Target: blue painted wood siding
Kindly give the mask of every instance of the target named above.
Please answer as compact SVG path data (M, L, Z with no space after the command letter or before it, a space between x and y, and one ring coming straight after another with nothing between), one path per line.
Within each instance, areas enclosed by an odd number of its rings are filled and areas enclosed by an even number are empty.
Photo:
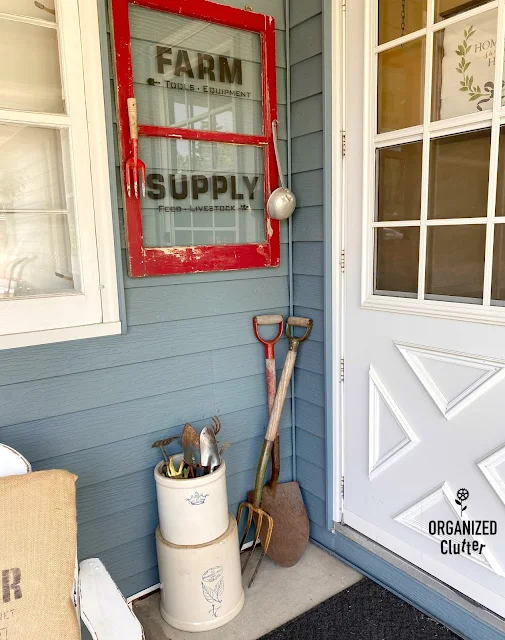
M130 279L124 269L125 253L123 248L127 335L41 346L0 352L0 441L19 449L33 463L34 469L64 468L78 474L79 557L100 556L126 597L158 583L157 565L154 542L157 513L153 468L160 455L150 447L153 440L180 433L185 420L201 428L214 413L222 418L222 438L232 444L227 453L228 495L232 514L254 484L255 470L267 419L263 348L255 341L250 320L255 313L289 313L286 228L282 231L282 259L280 268L141 279ZM275 15L277 30L278 96L284 159L286 152L286 84L284 0L257 0L254 10ZM282 417L282 480L291 480L291 413L288 405ZM278 350L280 367L287 348L283 344ZM243 7L244 3L229 1L229 5ZM104 46L103 59L111 58ZM122 216L120 196L117 213Z
M310 340L301 347L295 371L295 394L297 478L301 486L311 525L311 537L325 544L318 532L326 530L325 460L324 331L323 314L324 306L323 283L323 197L324 193L323 174L323 102L322 7L321 0L290 0L290 50L292 173L292 188L297 197L298 207L293 217L293 240L294 310L296 314L314 318L314 328Z

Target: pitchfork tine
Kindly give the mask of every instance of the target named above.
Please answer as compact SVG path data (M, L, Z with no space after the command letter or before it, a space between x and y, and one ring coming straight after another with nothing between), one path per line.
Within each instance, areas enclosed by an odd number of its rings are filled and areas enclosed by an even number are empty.
M259 538L259 533L261 529L263 517L263 512L260 510L258 513L258 518L253 545L250 550L247 556L246 560L242 569L242 574L244 574L250 560L253 554L258 542Z
M125 171L125 178L127 193L128 197L131 197L131 186L130 165L129 161L127 161Z
M138 162L141 179L141 187L142 197L144 197L145 199L146 193L146 168L144 162L143 162L139 160Z
M251 527L253 515L252 516L252 511L248 503L242 503L239 507L237 518L237 523L240 524L242 513L244 506L248 506L248 515L246 527L240 544L240 550L243 546Z
M257 564L254 572L249 582L248 587L249 588L251 587L255 579L269 546L273 529L273 520L271 516L265 512L265 515L268 523L268 527L266 539L262 549L262 552ZM258 537L261 532L261 528L258 531Z

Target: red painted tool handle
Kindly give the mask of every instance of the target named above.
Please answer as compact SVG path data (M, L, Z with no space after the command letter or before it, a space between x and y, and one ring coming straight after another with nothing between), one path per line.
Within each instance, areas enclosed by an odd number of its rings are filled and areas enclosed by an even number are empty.
M262 316L257 316L253 317L253 329L256 337L265 347L265 354L267 359L274 359L274 346L279 340L282 337L284 324L284 318L280 315L264 315ZM259 333L258 327L268 325L280 325L277 335L272 340L267 340L261 337Z

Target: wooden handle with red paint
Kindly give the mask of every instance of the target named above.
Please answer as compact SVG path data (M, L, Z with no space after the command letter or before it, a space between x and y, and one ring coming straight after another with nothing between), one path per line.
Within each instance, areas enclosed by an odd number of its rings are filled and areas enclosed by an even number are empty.
M138 129L137 116L136 99L132 97L127 99L128 116L129 120L130 134L130 139L134 140L138 139Z
M283 316L278 314L273 314L271 315L260 315L256 316L256 320L258 325L274 325L283 322Z

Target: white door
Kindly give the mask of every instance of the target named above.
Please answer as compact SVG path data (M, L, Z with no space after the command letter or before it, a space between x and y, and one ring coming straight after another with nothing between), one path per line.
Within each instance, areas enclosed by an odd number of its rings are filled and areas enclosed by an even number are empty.
M465 12L461 0L365 0L347 3L346 100L347 124L345 243L345 377L344 522L500 615L505 616L505 100L493 87L502 86L505 17L503 0L483 4Z

